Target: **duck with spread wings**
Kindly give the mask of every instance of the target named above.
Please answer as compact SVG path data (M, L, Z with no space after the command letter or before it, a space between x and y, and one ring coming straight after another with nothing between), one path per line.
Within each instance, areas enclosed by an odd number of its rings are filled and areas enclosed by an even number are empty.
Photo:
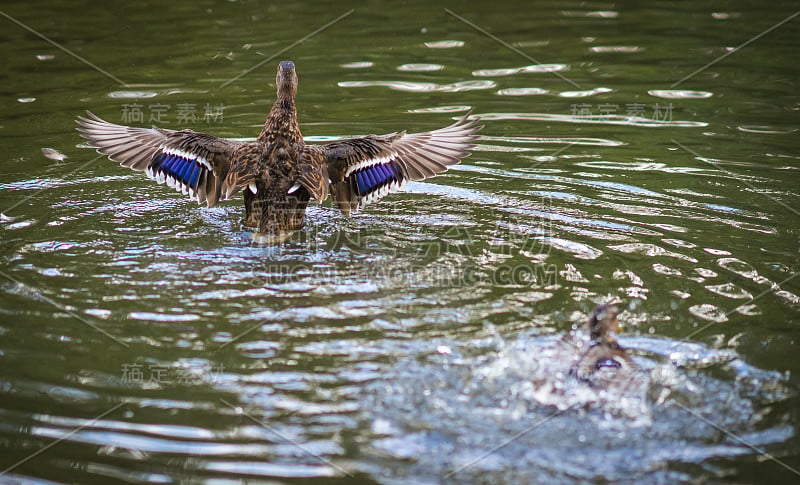
M330 193L341 211L347 216L401 188L406 182L423 180L445 171L468 155L480 126L468 114L448 127L428 132L409 134L402 132L383 135L371 135L323 145L306 145L299 128L295 103L298 82L294 64L290 60L279 63L276 79L277 97L258 139L249 143L220 138L186 129L178 131L160 128L140 128L109 123L89 112L77 120L79 133L100 153L128 168L145 172L148 177L172 188L209 207L230 198L240 190L244 192L245 212L244 225L258 228L252 239L259 244L274 244L284 240L302 226L306 209L311 197L322 203Z

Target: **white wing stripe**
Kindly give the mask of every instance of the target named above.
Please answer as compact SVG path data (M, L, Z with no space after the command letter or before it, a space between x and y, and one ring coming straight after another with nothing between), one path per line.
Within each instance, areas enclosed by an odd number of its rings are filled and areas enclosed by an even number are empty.
M389 155L382 157L368 159L351 166L347 169L345 173L345 177L347 177L357 170L379 164L387 163L391 161L397 157L397 153L390 153Z
M164 154L180 156L181 157L188 160L195 160L209 170L213 170L211 164L203 157L197 154L170 147L162 145L159 147Z

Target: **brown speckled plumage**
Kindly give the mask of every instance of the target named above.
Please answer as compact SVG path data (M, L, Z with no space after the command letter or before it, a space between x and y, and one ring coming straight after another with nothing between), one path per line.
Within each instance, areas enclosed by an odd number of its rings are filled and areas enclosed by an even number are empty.
M599 384L613 377L613 374L626 375L635 367L632 360L616 340L615 334L618 330L617 309L609 305L599 305L593 312L588 322L588 327L590 334L590 343L588 348L572 368L571 373L578 378L591 383ZM602 373L604 369L612 372Z
M262 243L273 243L284 239L302 225L306 208L311 198L323 202L331 192L339 209L347 215L397 190L410 180L422 180L442 172L466 156L480 127L466 116L450 126L430 132L407 134L403 132L384 135L372 135L324 145L305 145L300 131L295 104L297 81L294 64L288 60L279 63L277 77L277 98L257 139L252 142L238 142L188 130L128 127L109 123L90 113L77 119L79 133L100 153L134 170L145 171L150 178L170 186L211 207L243 190L245 206L245 225L258 228L253 240Z

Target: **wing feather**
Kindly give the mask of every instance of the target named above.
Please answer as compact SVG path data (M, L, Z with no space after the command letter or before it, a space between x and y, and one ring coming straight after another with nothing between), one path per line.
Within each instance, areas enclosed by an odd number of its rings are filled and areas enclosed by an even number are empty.
M408 180L419 181L443 172L469 154L468 150L474 147L472 142L479 136L475 133L483 127L477 125L478 120L468 114L452 124L434 131L410 134L403 132L384 135L372 135L338 142L322 146L330 180L331 191L339 208L347 214L402 188Z
M189 130L178 131L158 128L131 127L110 123L87 111L87 115L78 117L77 121L79 133L100 153L128 168L146 173L148 177L159 183L167 185L201 203L205 202L210 207L230 195L221 182L227 177L233 153L245 144Z

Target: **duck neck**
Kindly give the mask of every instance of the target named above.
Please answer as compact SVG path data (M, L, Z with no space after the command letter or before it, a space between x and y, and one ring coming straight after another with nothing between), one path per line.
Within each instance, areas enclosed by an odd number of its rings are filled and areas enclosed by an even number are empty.
M597 325L593 325L590 330L590 337L592 345L603 345L615 348L619 346L615 336L615 332L613 330Z
M265 143L275 142L278 138L283 138L290 142L295 142L300 141L302 137L297 119L297 113L295 103L293 97L281 95L275 102L269 114L263 129L258 138L258 141Z

